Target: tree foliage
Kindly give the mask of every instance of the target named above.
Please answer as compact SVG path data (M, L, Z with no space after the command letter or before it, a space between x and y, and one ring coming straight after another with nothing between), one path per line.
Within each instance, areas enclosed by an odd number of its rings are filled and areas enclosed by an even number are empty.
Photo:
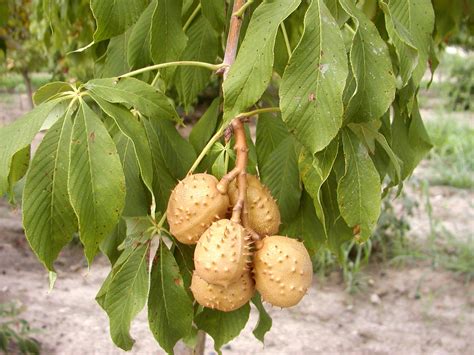
M399 188L431 147L416 100L420 82L427 69L434 70L439 39L458 29L458 12L441 13L445 2L424 0L362 0L255 0L240 14L233 14L230 1L186 0L93 0L89 1L39 0L34 2L39 20L49 26L43 37L48 48L67 60L77 82L52 82L35 92L36 109L0 131L0 195L11 191L13 185L26 174L23 203L25 231L30 245L46 268L54 273L54 260L75 232L79 234L89 264L100 250L107 255L113 267L96 299L109 316L112 340L123 349L131 349L130 323L147 302L150 328L161 347L170 353L178 339L191 340L199 328L214 337L216 350L238 335L247 322L250 305L228 313L196 307L189 291L193 248L175 241L167 231L165 212L171 189L188 173L210 171L220 177L234 166L235 158L222 134L234 117L258 116L255 144L249 137L249 172L257 173L278 200L283 222L281 232L303 240L311 255L326 247L339 255L343 243L354 240L362 243L369 238L380 214L382 196L391 188ZM227 69L224 61L230 18L243 15L237 56L225 79L215 73ZM195 112L203 103L207 110L185 140L175 127L183 122L182 111ZM261 315L253 333L261 341L272 325L258 295L252 300ZM49 128L31 162L29 156L30 144L37 131Z

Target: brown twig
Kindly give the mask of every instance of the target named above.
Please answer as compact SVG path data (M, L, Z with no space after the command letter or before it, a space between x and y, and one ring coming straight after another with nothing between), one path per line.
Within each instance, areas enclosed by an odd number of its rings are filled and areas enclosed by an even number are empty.
M244 207L245 203L247 187L246 170L248 159L248 148L246 138L244 125L240 118L234 118L231 123L232 130L235 137L235 144L234 148L237 156L235 169L233 169L222 178L217 187L221 193L227 192L230 182L237 178L238 180L238 199L233 208L232 216L231 220L241 224L241 218L242 210L247 211ZM235 0L234 2L223 62L225 66L222 71L224 81L226 80L230 67L234 63L237 52L238 41L243 17L240 13L241 8L245 5L245 0ZM231 133L227 129L226 132Z
M261 239L259 235L249 227L248 212L246 203L247 187L246 169L248 162L248 148L245 131L244 122L246 116L235 117L225 131L225 138L227 143L233 133L235 137L235 143L234 147L237 156L236 161L236 166L221 179L216 188L222 193L227 193L230 182L237 178L238 192L238 199L233 208L231 220L244 226L253 240L257 241ZM226 79L231 66L234 63L237 52L238 41L244 12L240 10L245 6L245 0L235 0L234 2L223 63L225 65L220 71L223 75L223 79Z
M234 3L230 23L226 46L223 63L225 66L221 71L223 74L224 81L226 78L229 70L235 59L237 52L238 41L242 22L242 16L236 16L236 15L245 3L245 0L235 0Z

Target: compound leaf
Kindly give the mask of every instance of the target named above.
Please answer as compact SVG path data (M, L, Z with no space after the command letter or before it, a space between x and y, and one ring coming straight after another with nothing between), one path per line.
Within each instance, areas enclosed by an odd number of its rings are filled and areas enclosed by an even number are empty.
M113 103L119 103L131 105L142 114L152 119L165 119L175 121L181 121L173 106L162 92L144 82L134 78L105 78L103 79L94 79L89 81L85 86L88 90L106 101Z
M204 308L202 312L195 318L195 322L199 329L203 330L213 338L215 350L219 352L221 347L239 335L242 330L245 326L249 318L250 310L249 304L248 303L238 309L230 312L224 312L207 308Z
M177 263L173 255L162 241L159 247L158 254L154 261L151 274L151 282L148 303L148 317L150 328L154 336L164 350L169 353L173 353L173 348L177 341L187 335L191 332L193 317L193 304L191 299L185 289L182 277Z
M69 200L67 185L68 176L70 143L72 128L72 122L70 113L68 113L51 127L46 134L31 162L31 166L27 174L23 197L23 223L28 242L35 253L48 270L54 271L53 263L61 250L72 238L73 233L77 231L77 220Z
M379 175L365 147L354 134L349 130L345 129L342 133L345 167L344 175L339 179L337 190L337 199L341 215L350 227L354 228L356 234L360 234L361 240L366 241L370 236L377 222L380 213L381 203L381 184Z
M91 9L97 24L96 30L94 33L94 41L98 42L121 34L136 22L140 15L147 5L148 0L91 0Z
M125 195L125 179L119 156L113 141L100 119L85 102L82 101L75 117L71 140L68 187L71 203L79 222L80 239L84 245L87 259L91 263L103 239L111 232L118 221L124 207Z
M355 79L355 91L352 95L345 113L345 119L349 121L359 122L379 119L387 110L390 105L393 101L395 94L395 78L392 71L392 65L387 46L380 36L376 27L362 11L356 7L352 0L341 0L340 2L345 11L350 15L356 25L355 33L353 37L350 52L350 60L352 72Z
M280 90L282 117L288 128L303 145L313 154L327 146L336 135L342 125L343 117L343 104L342 97L346 78L348 74L347 59L343 40L338 25L325 5L323 0L313 0L307 11L304 23L304 33L298 45L295 49L283 76Z
M228 76L223 85L224 99L224 122L228 123L239 113L243 112L247 108L255 103L261 96L265 90L271 78L274 56L273 51L277 32L282 21L287 17L296 9L301 0L286 0L274 1L264 0L257 8L252 15L245 37L240 47L236 60L229 71Z

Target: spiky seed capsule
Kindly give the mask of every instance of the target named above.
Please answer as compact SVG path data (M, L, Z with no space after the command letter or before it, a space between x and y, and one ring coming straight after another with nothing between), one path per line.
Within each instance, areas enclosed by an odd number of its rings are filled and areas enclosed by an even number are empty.
M198 274L194 272L192 277L191 290L197 302L206 307L216 309L226 312L235 310L241 307L249 301L253 297L255 290L254 282L248 272L241 275L239 279L226 287L211 284L200 278Z
M212 224L204 233L198 242L194 254L194 259L196 271L199 276L209 283L226 286L235 281L248 269L249 256L248 253L249 244L245 230L241 225L226 219L222 219Z
M225 215L229 206L229 200L227 195L219 193L216 187L218 181L214 176L207 174L195 174L187 177L178 184L172 192L168 203L167 212L167 218L170 228L170 232L174 236L182 243L187 244L195 244L203 233L211 224L217 216L222 219Z
M255 175L247 175L247 197L249 226L258 234L262 236L273 235L278 233L280 222L280 214L277 203L273 198L270 192L259 180ZM238 191L237 178L229 186L228 193L232 207L237 202L238 196Z
M263 299L275 306L284 307L290 307L296 305L302 298L311 285L313 272L311 260L309 255L303 243L291 238L280 236L271 236L263 239L259 249L256 251L254 259L254 276L256 284L256 288L260 293ZM278 263L281 253L288 256L283 263ZM275 292L279 286L281 292Z

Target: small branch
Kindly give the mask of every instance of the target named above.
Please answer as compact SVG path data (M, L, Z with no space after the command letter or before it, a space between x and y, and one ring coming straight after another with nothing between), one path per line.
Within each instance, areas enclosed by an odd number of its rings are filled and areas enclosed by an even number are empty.
M227 67L224 63L218 64L213 64L204 62L194 61L177 61L173 62L162 63L146 67L133 71L123 74L118 78L130 77L146 72L173 66L196 66L208 69L214 71Z
M284 22L281 22L281 25L280 25L284 39L288 55L288 58L291 58L292 52L291 47L286 29Z
M233 15L240 12L238 11L245 5L245 0L235 0L233 7L233 14L231 18L224 57L223 64L226 65L223 70L223 77L225 81L229 70L230 65L232 65L235 59L237 51L238 42L242 20L242 16L237 16Z
M245 203L247 188L246 170L248 161L248 148L246 138L244 125L240 118L235 117L231 123L235 137L235 143L234 147L237 155L235 168L221 179L217 187L220 192L227 192L229 183L237 177L238 179L238 199L233 208L231 220L237 223L241 223L241 213ZM243 14L246 8L250 5L253 0L248 0L246 4L244 0L235 0L232 13L226 45L223 64L227 66L223 69L223 79L226 80L230 67L234 62L236 57L239 37Z
M199 3L186 22L183 27L183 31L186 32L186 31L189 27L194 19L197 15L201 9L201 3Z
M261 108L253 110L248 112L241 113L235 117L238 118L240 118L238 119L249 117L263 113L269 113L276 112L280 112L280 108L278 107L269 107L267 108Z
M234 129L235 143L234 148L236 151L237 156L236 161L236 169L238 169L238 173L237 177L238 181L238 199L236 203L233 208L231 220L234 222L239 223L241 222L241 215L242 209L245 203L247 190L247 183L246 170L248 162L248 150L245 131L244 125L240 119L235 119L232 121L233 131Z

